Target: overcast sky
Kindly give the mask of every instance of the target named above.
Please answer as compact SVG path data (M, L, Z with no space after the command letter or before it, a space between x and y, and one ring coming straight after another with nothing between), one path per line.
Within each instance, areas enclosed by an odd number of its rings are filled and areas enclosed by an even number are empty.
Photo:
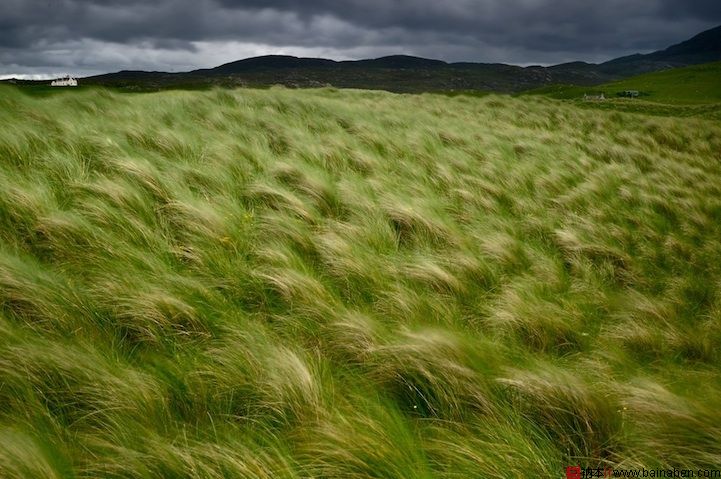
M701 31L721 24L721 0L308 0L0 0L0 76L69 74L83 75L129 69L181 71L214 66L246 57L269 54L284 54L342 59L360 59L400 53L453 61L500 62L518 64L551 64L576 60L597 62L632 53L653 51L687 39Z

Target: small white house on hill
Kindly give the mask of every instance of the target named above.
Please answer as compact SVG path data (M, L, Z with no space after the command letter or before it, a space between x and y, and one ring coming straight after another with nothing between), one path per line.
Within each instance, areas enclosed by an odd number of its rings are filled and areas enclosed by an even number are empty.
M76 79L70 76L67 76L62 78L51 81L51 86L56 87L77 87L78 83Z

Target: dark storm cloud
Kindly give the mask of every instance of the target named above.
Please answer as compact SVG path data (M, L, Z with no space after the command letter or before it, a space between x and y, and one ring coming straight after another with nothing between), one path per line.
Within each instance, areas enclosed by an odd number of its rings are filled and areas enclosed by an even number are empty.
M684 39L705 28L721 23L721 2L717 0L684 1L676 0L608 0L604 2L571 0L275 0L157 0L153 2L132 0L0 0L0 73L66 68L94 71L153 66L175 68L213 65L212 61L229 61L247 54L281 52L350 58L397 52L454 60L552 63L576 59L595 61L623 54L656 49Z

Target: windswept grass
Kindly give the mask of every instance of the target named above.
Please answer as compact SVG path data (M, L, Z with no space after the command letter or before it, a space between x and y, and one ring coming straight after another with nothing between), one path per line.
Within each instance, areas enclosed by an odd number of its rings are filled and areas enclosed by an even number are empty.
M0 403L0 477L15 478L229 478L383 478L560 477L566 465L633 467L719 467L721 454L721 128L712 121L585 110L546 98L407 96L361 91L224 90L125 95L99 90L30 97L4 87L0 91Z

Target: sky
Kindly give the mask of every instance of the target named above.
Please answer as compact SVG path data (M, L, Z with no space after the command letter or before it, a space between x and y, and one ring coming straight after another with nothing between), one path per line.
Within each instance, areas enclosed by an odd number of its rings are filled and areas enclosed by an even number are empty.
M596 63L627 54L652 52L689 38L702 31L721 24L721 0L302 0L0 0L0 77L46 78L63 74L82 76L128 69L168 71L183 71L211 67L248 57L271 54L332 58L337 60L371 58L393 54L406 54L452 61L498 62L522 65L539 64L546 65L579 60Z

